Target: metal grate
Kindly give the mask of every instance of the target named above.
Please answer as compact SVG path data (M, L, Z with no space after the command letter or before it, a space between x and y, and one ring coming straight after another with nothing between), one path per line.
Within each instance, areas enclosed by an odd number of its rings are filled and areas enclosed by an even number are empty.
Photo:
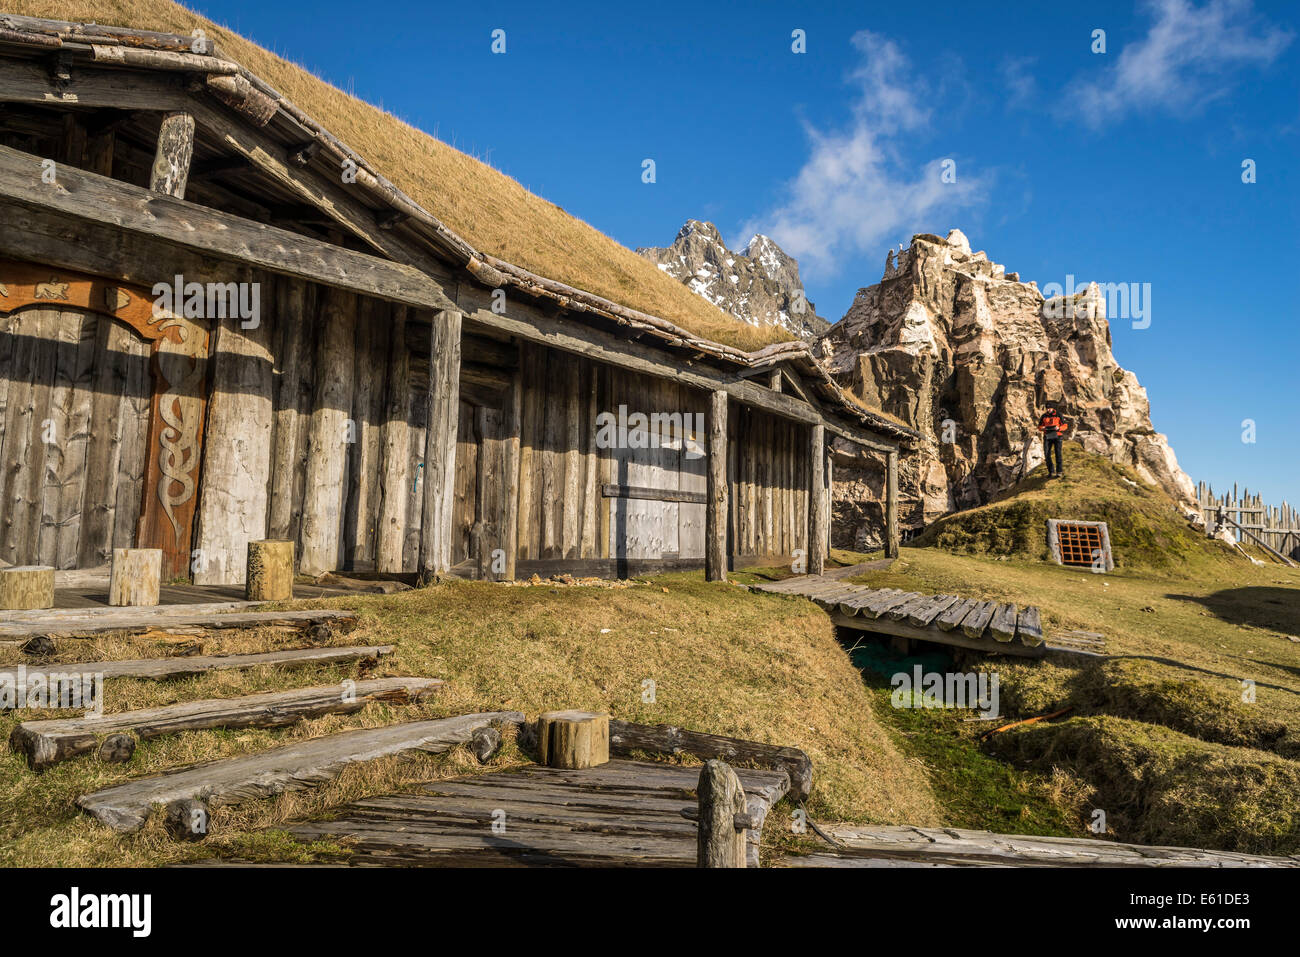
M1102 536L1102 528L1095 524L1081 524L1062 522L1056 528L1060 560L1063 565L1091 567L1097 559L1105 554L1105 548Z

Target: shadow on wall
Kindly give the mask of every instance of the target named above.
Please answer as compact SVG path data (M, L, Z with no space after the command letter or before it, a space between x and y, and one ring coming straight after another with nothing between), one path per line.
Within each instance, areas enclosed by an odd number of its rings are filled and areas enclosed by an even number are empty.
M1244 587L1219 591L1207 596L1197 596L1170 594L1168 598L1201 604L1217 617L1226 622L1280 631L1300 638L1300 589L1272 587Z

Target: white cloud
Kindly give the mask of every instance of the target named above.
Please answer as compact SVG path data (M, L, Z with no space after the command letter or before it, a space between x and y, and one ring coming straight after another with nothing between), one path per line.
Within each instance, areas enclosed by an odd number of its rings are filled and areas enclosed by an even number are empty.
M766 233L798 260L804 274L824 277L836 274L850 257L865 254L882 256L893 243L908 240L917 226L937 220L942 212L971 206L982 188L979 180L958 163L956 183L942 182L943 155L922 164L910 163L900 157L901 134L913 134L929 126L930 112L923 104L920 74L892 40L864 30L851 38L862 60L849 79L857 88L850 121L845 129L825 131L804 124L811 148L809 158L785 188L785 197L777 206L745 223L738 233L746 237L756 232Z
M1226 92L1232 73L1243 68L1268 65L1293 39L1289 31L1257 21L1250 0L1212 0L1198 7L1187 0L1149 0L1144 4L1153 21L1145 37L1126 45L1112 63L1110 54L1094 56L1103 75L1095 79L1077 79L1066 91L1066 103L1081 112L1086 122L1095 127L1135 110L1162 108L1175 110L1195 107Z

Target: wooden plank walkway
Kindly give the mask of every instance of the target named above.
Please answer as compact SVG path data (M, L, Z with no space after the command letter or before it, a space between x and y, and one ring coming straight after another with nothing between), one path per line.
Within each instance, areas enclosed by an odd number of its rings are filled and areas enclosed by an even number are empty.
M357 866L695 866L697 826L680 812L698 807L694 793L701 768L617 759L599 767L580 770L561 770L536 766L425 784L420 791L366 799L342 807L331 820L310 822L282 828L301 841L334 840L351 847L350 863ZM783 771L736 769L758 828L748 832L748 866L757 866L762 823L770 809L789 790L789 776Z
M222 655L182 656L159 658L57 663L37 666L15 665L0 667L0 680L18 685L20 673L28 680L37 675L59 682L70 676L101 675L105 679L122 677L161 680L198 674L216 670L240 670L266 665L289 667L343 663L372 659L391 654L396 646L388 645L315 647L272 652Z
M8 612L0 626L0 640L17 641L39 635L70 637L87 637L119 631L134 633L161 631L172 633L239 628L284 627L305 630L318 625L337 630L346 630L357 622L357 615L350 611L317 609L282 611L246 611L249 603L224 602L217 603L139 607L113 607L66 610L55 609L35 612Z
M1038 658L1051 651L1090 656L1104 656L1104 640L1098 634L1072 633L1048 639L1044 633L1039 609L1035 606L1018 607L1014 604L975 600L953 595L930 595L891 588L876 588L843 582L837 577L804 575L750 588L763 592L805 597L826 610L837 626L976 650Z
M821 825L821 829L842 845L801 856L791 855L781 860L778 866L853 868L902 867L1098 867L1177 868L1300 867L1300 858L1273 857L1191 848L1137 845L1094 839L1005 835L967 829L888 826Z

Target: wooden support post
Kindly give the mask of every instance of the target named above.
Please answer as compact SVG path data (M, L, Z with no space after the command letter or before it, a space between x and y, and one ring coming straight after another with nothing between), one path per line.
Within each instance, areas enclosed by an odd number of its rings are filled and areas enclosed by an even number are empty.
M823 575L828 542L825 476L825 450L824 427L820 422L811 426L810 458L811 469L809 513L810 522L807 569L810 575Z
M744 868L746 864L746 849L745 832L737 827L737 816L746 814L747 808L744 790L734 769L716 758L705 763L700 775L697 788L698 802L697 865L702 868Z
M709 411L706 519L706 581L726 581L728 500L727 477L727 446L728 398L725 390L712 392Z
M432 325L424 478L424 488L419 561L420 581L427 583L448 570L451 564L452 528L455 476L455 460L459 414L459 390L462 316L459 312L448 310L434 314Z
M409 476L411 454L408 416L411 398L411 377L409 351L406 344L407 307L398 305L393 307L393 326L390 339L388 379L384 421L381 428L382 470L376 568L381 574L404 571L403 556L405 542Z
M113 550L110 584L109 604L113 606L156 606L159 602L162 566L162 549L117 548Z
M301 534L300 569L305 575L318 576L339 567L347 451L350 437L354 366L356 296L332 288L326 293L322 328L317 334L316 379L309 435Z
M247 551L246 598L250 601L272 601L287 600L293 598L294 566L294 543L290 541L265 540L248 542Z
M826 535L825 554L829 558L832 545L833 531L833 457L830 442L825 446L824 473L826 524Z
M52 566L14 566L0 570L0 610L27 610L52 608L54 604L54 570Z
M609 715L571 710L542 713L537 719L537 743L540 763L553 768L578 769L598 766L609 762Z
M899 550L898 507L898 450L891 450L887 455L886 508L886 556L890 558L898 558Z
M509 582L516 578L518 550L518 521L520 502L521 441L523 384L522 379L522 355L520 355L511 381L505 427L503 472L505 485L504 494L504 513L502 519L502 546L505 556L504 567L498 578Z
M163 118L157 144L155 159L151 169L150 190L180 199L184 198L193 154L195 122L192 116L184 112L167 113Z

